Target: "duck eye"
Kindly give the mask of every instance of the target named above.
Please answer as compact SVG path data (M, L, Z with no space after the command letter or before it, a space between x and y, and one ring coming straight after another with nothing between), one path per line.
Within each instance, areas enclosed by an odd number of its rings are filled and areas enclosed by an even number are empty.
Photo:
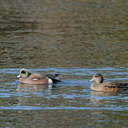
M21 71L22 75L23 74L27 73L25 71Z

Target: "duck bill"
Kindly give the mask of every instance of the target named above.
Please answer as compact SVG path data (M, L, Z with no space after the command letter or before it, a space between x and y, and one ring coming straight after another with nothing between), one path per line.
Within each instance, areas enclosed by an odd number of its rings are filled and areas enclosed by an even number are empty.
M92 82L93 81L94 81L93 77L91 80L88 80Z

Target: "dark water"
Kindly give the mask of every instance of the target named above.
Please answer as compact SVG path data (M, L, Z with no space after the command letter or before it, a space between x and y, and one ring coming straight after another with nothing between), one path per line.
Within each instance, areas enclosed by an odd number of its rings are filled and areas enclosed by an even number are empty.
M116 94L111 94L99 92L91 91L89 87L91 83L89 81L94 73L98 72L103 74L107 80L112 81L128 82L128 17L128 2L123 0L53 0L9 0L1 0L0 3L0 128L17 128L21 127L44 128L50 127L55 128L59 127L64 128L70 127L77 128L107 127L112 128L127 128L128 126L127 118L128 114L128 91ZM32 72L49 73L59 73L62 82L56 85L55 89L42 88L42 86L24 86L19 84L16 77L22 67L29 68Z

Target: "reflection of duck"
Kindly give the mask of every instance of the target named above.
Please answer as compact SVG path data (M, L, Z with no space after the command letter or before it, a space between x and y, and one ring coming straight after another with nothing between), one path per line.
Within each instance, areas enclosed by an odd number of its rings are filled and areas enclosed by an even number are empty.
M115 96L119 93L115 92L109 92L97 91L93 91L92 89L91 94L93 96Z
M36 73L32 73L34 74L30 73L27 69L22 69L21 68L20 73L17 77L19 78L19 82L21 83L35 85L36 85L51 84L56 83L61 81L56 79L56 77L59 75L57 74L53 74L55 75L49 74L48 74L44 76L41 76L43 75Z
M100 74L97 74L93 75L93 77L91 81L93 81L93 82L90 88L93 90L97 91L110 92L117 92L123 90L128 90L128 83L122 83L108 82L104 82L103 84L103 76Z
M43 92L48 91L48 90L44 90L48 88L49 88L49 91L50 91L53 89L50 89L51 87L49 86L52 86L48 84L44 86L40 85L37 86L37 85L23 84L20 83L17 87L17 91L22 92Z
M16 87L18 88L16 89L18 97L17 98L17 103L20 108L21 106L21 110L24 105L26 107L24 108L30 109L35 108L33 109L38 109L39 106L39 109L43 107L40 107L46 105L46 107L48 103L47 100L48 102L47 98L51 99L52 102L52 98L50 97L54 97L54 93L56 95L58 90L52 88L48 88L46 87L50 85L43 86L41 85L36 85L24 84L20 84ZM54 99L53 101L55 103L56 103Z

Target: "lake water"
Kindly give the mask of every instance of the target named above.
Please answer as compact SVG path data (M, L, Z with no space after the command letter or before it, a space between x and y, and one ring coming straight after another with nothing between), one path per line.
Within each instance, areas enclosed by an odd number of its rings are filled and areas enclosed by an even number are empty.
M0 128L24 128L28 127L37 128L59 128L57 127L66 128L93 128L97 127L104 128L102 127L117 128L127 128L128 124L127 120L128 114L128 91L120 93L107 93L91 91L90 86L91 82L89 80L91 79L92 75L98 72L104 75L106 81L128 82L128 24L127 19L128 13L128 1L106 0L92 0L94 1L86 0L36 0L29 0L25 1L21 0L14 1L8 0L5 1L1 0L0 3ZM40 86L25 86L20 84L16 78L21 68L29 68L31 72L48 73L52 73L50 74L59 73L60 75L61 83L56 84L56 88L51 89Z

